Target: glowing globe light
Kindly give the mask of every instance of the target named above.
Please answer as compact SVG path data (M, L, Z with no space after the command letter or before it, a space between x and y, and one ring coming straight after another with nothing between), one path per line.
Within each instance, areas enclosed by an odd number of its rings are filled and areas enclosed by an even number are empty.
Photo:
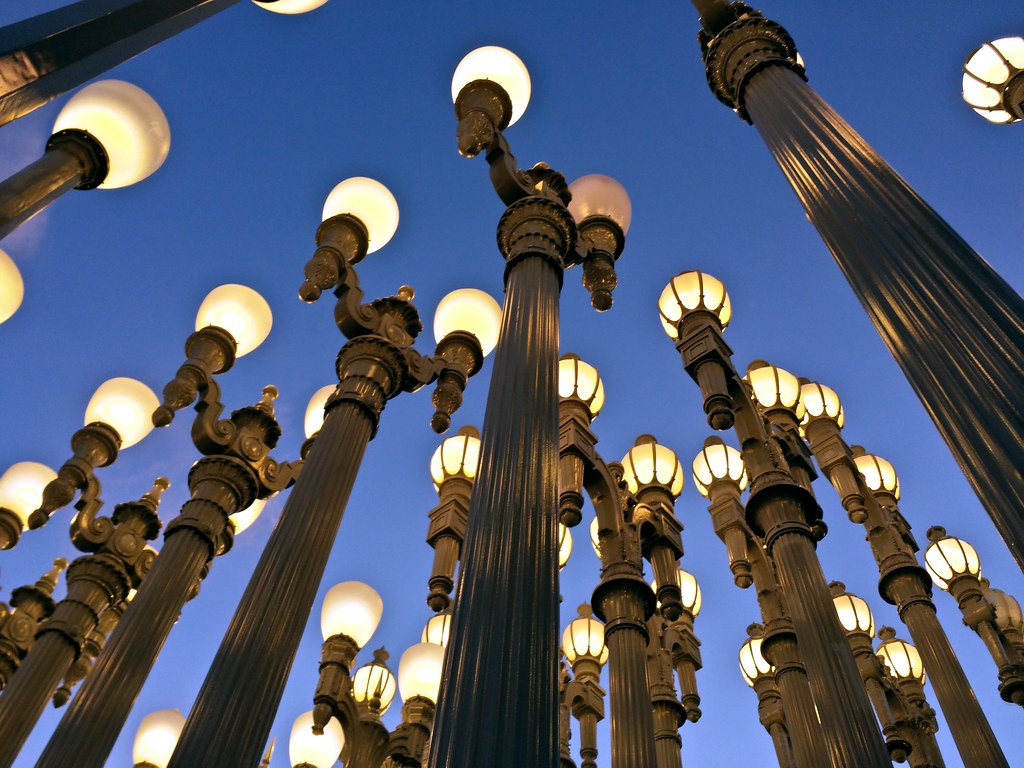
M301 14L314 10L325 4L328 0L277 0L274 2L261 2L254 0L255 5L271 12L290 15Z
M28 461L17 463L8 468L0 478L0 507L4 507L15 513L21 521L21 526L23 530L27 527L29 515L41 506L43 490L47 484L57 478L57 473L45 465L35 462Z
M321 618L321 626L324 639L337 635L344 635L352 639L358 647L363 648L377 628L383 611L383 602L379 594L367 584L355 581L346 581L333 586L324 597Z
M0 323L6 322L18 309L22 302L24 294L24 283L18 267L5 251L0 250Z
M399 210L397 202L388 188L378 181L365 177L351 177L337 184L328 195L323 208L322 219L326 220L339 214L349 214L359 219L368 231L368 244L367 253L373 253L387 244L396 232L399 221Z
M289 756L292 766L308 765L314 768L330 768L336 763L345 744L344 732L340 723L333 718L326 724L322 735L317 735L312 732L313 722L313 712L309 711L299 716L294 722L289 741Z
M165 115L154 99L140 88L127 82L116 80L104 80L92 84L78 91L61 110L54 125L53 132L70 129L86 132L100 143L107 154L109 169L99 188L116 188L131 185L149 176L163 164L170 147L170 131Z
M717 317L723 329L728 326L731 316L731 302L723 284L718 279L699 271L687 271L675 276L663 291L658 301L658 306L662 324L667 335L671 338L678 338L678 324L684 315L690 312L700 310L709 312Z
M501 326L502 310L496 300L484 291L470 288L451 291L438 303L434 318L434 331L435 341L439 342L450 333L459 331L471 333L479 340L484 356L488 355L496 346Z
M613 178L599 174L592 174L578 178L568 186L573 198L568 207L570 213L578 224L592 216L600 216L612 219L626 233L630 227L632 212L630 199L625 189Z
M418 695L436 703L440 686L444 651L443 647L435 643L424 642L411 647L404 652L400 660L398 676L399 689L403 702Z
M148 714L140 723L133 746L133 760L135 764L146 763L158 768L165 768L169 762L185 723L186 719L178 710L162 710Z
M560 398L575 398L583 402L588 408L591 414L591 418L595 418L603 406L605 398L604 387L596 368L583 361L575 354L562 355L559 361L558 378L558 393Z
M121 437L121 450L140 442L153 428L152 414L161 404L151 389L142 382L126 377L119 377L105 381L94 393L86 408L84 423L103 422L114 428Z
M636 493L640 488L655 485L663 486L674 496L678 496L684 485L684 473L676 455L672 450L659 444L648 436L649 442L641 437L637 444L623 457L624 478L630 491Z
M272 314L269 306L260 294L251 288L238 284L225 284L216 288L205 297L197 313L195 327L197 331L207 326L217 326L229 332L237 344L236 357L241 357L257 348L268 337L272 324Z
M471 51L458 64L453 75L451 90L453 102L457 100L458 95L465 86L476 80L490 80L501 86L508 95L512 106L512 112L509 118L508 126L513 125L524 113L529 102L531 91L531 82L528 70L520 58L507 49L497 46L485 46Z
M254 523L262 513L267 501L266 499L255 499L249 506L230 515L229 518L232 522L234 526L234 532L236 536L244 531Z

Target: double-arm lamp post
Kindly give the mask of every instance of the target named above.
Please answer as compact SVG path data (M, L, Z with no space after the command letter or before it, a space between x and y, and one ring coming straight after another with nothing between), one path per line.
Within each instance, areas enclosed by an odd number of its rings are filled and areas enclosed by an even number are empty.
M693 0L701 18L700 41L708 82L715 95L758 130L874 324L910 382L1017 562L1024 568L1024 458L1024 301L806 82L794 42L783 28L741 2ZM1015 47L1012 53L1019 69L1024 55ZM1015 72L1014 89L1023 82Z

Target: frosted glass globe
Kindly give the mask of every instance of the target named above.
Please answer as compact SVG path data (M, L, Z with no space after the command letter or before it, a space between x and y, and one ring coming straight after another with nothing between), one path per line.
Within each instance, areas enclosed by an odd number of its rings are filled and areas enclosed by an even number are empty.
M519 57L507 49L497 46L485 46L471 51L460 61L453 75L452 84L452 98L454 102L463 88L468 84L476 80L490 80L501 86L509 96L512 106L512 111L509 121L509 126L513 125L524 113L529 102L531 91L531 83L529 73L525 65Z
M323 221L340 214L348 214L357 218L366 226L368 233L368 244L367 253L373 253L385 245L395 234L399 220L399 211L397 202L391 192L381 182L365 177L351 177L337 184L329 194L325 202L322 214Z

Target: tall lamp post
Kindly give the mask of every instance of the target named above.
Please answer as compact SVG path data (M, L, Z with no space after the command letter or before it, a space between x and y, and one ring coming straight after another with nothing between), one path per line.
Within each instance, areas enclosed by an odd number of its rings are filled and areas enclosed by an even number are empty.
M808 85L792 39L783 28L741 2L730 4L723 0L694 0L703 27L699 35L709 84L716 97L757 128L885 343L905 374L1019 565L1024 568L1024 476L1018 470L1024 463L1024 358L1024 300Z
M721 335L731 316L731 302L720 280L694 270L677 275L664 290L658 303L664 329L675 341L686 371L699 385L709 425L720 431L735 426L752 491L745 507L745 520L770 558L795 631L832 766L882 766L890 762L852 657L848 651L815 550L819 509L809 488L810 468L798 436L777 428L758 408L791 410L799 407L799 388L777 388L770 403L755 395L756 386L749 387L732 365L731 352ZM795 421L795 413L783 418Z
M578 224L567 206L572 197L562 176L542 165L520 172L502 133L526 107L530 81L522 62L507 50L490 47L472 52L458 65L453 82L459 153L469 157L484 153L490 167L492 183L507 208L498 226L498 243L506 262L506 298L482 431L481 463L473 486L451 635L429 761L432 768L484 764L498 754L510 764L555 768L558 760L557 628L558 624L557 546L558 472L558 300L564 269L582 261L595 308L608 309L614 280L613 262L621 250L628 221L628 199L614 181L600 189L606 197L584 204ZM483 695L493 706L478 706Z

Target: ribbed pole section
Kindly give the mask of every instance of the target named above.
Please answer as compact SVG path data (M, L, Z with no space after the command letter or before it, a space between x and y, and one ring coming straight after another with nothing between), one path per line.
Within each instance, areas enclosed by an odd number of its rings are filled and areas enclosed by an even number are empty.
M792 762L798 768L817 768L828 764L828 754L818 716L808 683L806 671L800 659L800 651L794 635L787 633L771 634L762 645L762 653L776 668L775 680L778 687L786 722Z
M667 702L654 701L652 707L657 768L682 768L681 751L681 737L679 731L679 716L676 707L672 707Z
M509 264L500 340L495 355L482 434L481 462L474 484L453 619L430 754L430 768L465 768L484 765L499 768L557 768L559 760L557 674L558 600L557 564L558 424L557 363L559 351L559 295L562 270L550 257L529 251Z
M654 718L652 710L646 660L648 639L644 593L647 585L637 578L627 576L610 578L606 577L596 590L592 600L597 615L605 620L605 638L609 653L608 674L611 747L611 765L615 768L647 768L658 765L655 744Z
M753 75L743 91L743 105L865 309L906 376L1016 560L1024 568L1024 418L1024 300L798 75L782 66L770 66Z
M58 633L48 632L38 638L10 683L0 695L0 767L10 768L61 680L77 656L77 649L70 639Z
M183 528L166 538L163 548L88 676L70 704L37 764L37 768L102 768L161 649L188 597L190 588L198 582L202 569L211 557L210 542L193 529Z
M794 485L765 486L748 499L747 513L764 533L765 545L775 565L778 582L798 640L801 659L805 668L833 768L888 768L891 763L848 643L838 621L833 603L817 557L810 530L804 522L806 504L813 500L797 498L805 491Z
M348 343L339 357L342 396L329 412L225 635L190 714L168 768L195 768L199 766L254 768L260 761L273 721L368 442L375 433L377 418L387 399L398 391L401 384L401 353L380 337L362 336Z
M946 722L966 768L1008 768L1009 764L998 743L987 719L939 622L933 606L924 602L914 602L901 607L900 614L918 650Z

